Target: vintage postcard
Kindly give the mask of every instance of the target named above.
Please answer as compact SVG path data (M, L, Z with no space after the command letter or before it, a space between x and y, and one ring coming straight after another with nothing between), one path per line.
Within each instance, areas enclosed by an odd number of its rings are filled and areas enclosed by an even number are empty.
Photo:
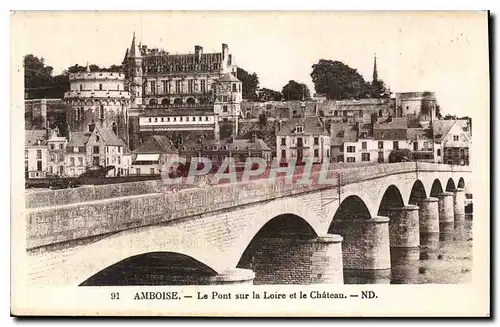
M150 11L146 12L80 11L18 11L11 14L11 104L12 212L11 311L12 315L157 316L350 316L490 316L490 249L489 128L490 110L488 12L444 12L239 11Z

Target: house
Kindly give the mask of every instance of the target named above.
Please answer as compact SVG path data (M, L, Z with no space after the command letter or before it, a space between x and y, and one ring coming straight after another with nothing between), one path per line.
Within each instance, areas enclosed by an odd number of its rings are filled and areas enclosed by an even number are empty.
M156 175L161 174L161 170L163 165L169 158L178 157L178 151L170 139L165 136L155 135L148 139L131 153L131 164L129 168L129 175Z
M47 141L48 151L48 162L47 166L48 174L53 175L64 176L66 172L66 161L65 157L66 151L67 138L59 135L59 131L57 127L56 129L50 131L50 135Z
M95 126L86 143L87 155L87 164L93 166L114 166L114 169L108 172L108 176L120 176L125 174L124 170L125 166L122 160L123 153L125 152L126 146L123 141L119 138L112 131L105 127Z
M257 158L262 158L267 162L271 161L272 157L272 149L261 139L257 138L256 133L252 132L250 139L239 139L232 137L220 140L200 140L196 141L192 140L182 143L179 147L179 155L183 157L189 162L191 158L201 156L209 159L214 163L220 163L227 158L234 158L236 166L243 166L249 157Z
M25 178L45 178L47 173L47 155L48 157L47 139L49 131L45 130L25 130Z
M68 137L68 141L66 145L66 175L71 177L75 177L80 175L86 171L86 167L88 166L87 162L86 143L91 133L75 132L69 132Z
M442 149L443 154L442 155L443 158L442 163L446 164L461 165L469 165L470 161L471 136L470 127L470 120L435 120L432 125L434 141L439 144Z
M314 163L330 162L330 148L331 138L329 134L325 129L322 121L317 117L299 117L290 119L283 123L276 135L277 158L279 162L286 162L287 160L294 159L302 163L304 158L312 158Z

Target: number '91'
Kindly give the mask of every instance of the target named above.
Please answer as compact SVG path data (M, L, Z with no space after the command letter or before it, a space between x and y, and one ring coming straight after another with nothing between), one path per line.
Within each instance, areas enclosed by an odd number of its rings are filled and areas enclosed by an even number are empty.
M117 292L112 292L111 295L111 300L119 300L119 293Z

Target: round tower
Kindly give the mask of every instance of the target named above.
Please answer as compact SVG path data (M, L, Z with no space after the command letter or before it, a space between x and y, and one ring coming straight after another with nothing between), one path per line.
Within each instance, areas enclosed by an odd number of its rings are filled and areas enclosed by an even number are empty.
M143 96L143 77L142 56L139 48L135 38L135 33L134 31L132 42L126 57L129 88L131 99L132 106L141 105Z
M69 126L72 131L85 132L90 132L94 125L106 128L112 131L128 145L128 110L131 104L129 92L124 90L124 82L125 78L124 74L115 72L92 72L88 71L69 75L70 89L64 96L64 100L70 107L67 117Z

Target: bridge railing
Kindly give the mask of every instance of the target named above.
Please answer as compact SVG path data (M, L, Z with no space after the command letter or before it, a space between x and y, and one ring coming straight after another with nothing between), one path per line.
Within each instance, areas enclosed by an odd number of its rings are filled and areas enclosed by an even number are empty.
M174 185L167 185L161 180L146 181L122 183L106 185L88 186L76 188L53 190L40 190L27 192L25 198L26 208L34 208L65 205L113 198L154 193L171 193L188 189L197 189L204 186L198 177L194 184L181 183ZM338 186L339 181L342 185L358 182L370 178L377 178L392 174L404 173L414 171L470 171L470 167L445 165L422 162L404 162L393 164L355 165L330 164L326 177L330 184L322 185L318 167L310 174L311 186L296 183L304 177L301 172L294 174L292 184L287 188L298 191L306 189ZM238 182L239 185L253 183L257 186L268 181L269 171L260 176L256 176L247 182ZM229 183L228 179L222 182L217 180L214 176L208 176L205 181L208 187L223 187ZM279 173L275 183L286 183L287 177Z

